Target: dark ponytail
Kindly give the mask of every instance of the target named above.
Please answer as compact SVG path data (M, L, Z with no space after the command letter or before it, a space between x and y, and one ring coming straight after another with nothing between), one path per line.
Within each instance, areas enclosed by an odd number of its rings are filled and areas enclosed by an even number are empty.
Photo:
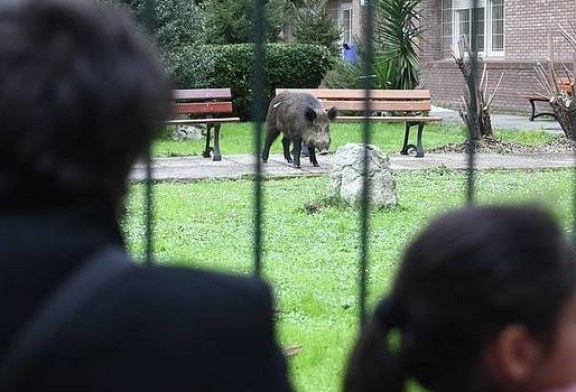
M391 297L382 300L376 309L372 318L362 331L359 339L350 357L343 388L343 392L405 392L405 374L402 362L402 354L399 347L401 343L393 339L400 339L400 334L393 333L402 327L402 314L400 305Z
M425 228L409 246L403 258L389 298L379 304L372 319L362 332L350 358L344 386L344 392L404 392L406 380L414 381L428 390L446 392L475 390L481 381L491 383L491 375L486 374L481 352L509 324L521 325L546 348L550 346L562 306L576 290L576 257L574 248L549 212L534 206L486 206L461 209L442 215Z

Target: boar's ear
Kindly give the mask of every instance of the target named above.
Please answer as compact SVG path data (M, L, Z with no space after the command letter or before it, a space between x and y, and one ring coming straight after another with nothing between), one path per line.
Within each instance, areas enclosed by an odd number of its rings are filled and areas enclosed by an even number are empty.
M328 117L330 121L332 121L336 118L337 114L337 110L336 107L332 107L328 112Z
M308 107L305 110L305 117L307 121L313 122L316 118L317 117L317 113L312 108Z

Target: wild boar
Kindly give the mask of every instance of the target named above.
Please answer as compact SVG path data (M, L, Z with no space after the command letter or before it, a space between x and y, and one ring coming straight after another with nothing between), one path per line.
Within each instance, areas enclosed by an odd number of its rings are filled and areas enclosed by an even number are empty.
M289 163L293 162L295 167L300 168L300 156L303 142L308 148L310 161L315 167L319 166L316 157L315 150L326 150L330 142L330 134L329 125L336 118L337 110L333 107L329 111L325 111L318 99L311 94L300 92L282 92L273 99L269 106L266 122L267 133L262 154L262 161L267 162L271 145L282 132L283 156ZM292 160L289 149L292 142L294 149L294 160Z

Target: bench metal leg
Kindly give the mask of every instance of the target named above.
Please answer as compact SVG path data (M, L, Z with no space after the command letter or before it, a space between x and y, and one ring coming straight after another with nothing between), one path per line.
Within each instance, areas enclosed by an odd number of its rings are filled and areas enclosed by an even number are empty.
M529 101L531 105L532 112L531 115L529 119L529 121L534 121L535 115L536 110L534 100L532 100L530 99Z
M405 129L405 134L403 146L400 152L401 155L409 155L409 149L416 149L416 157L423 157L424 155L422 141L422 136L423 128L425 124L422 122L412 122L408 121L410 122L406 122ZM417 145L415 146L412 144L408 144L409 138L410 128L415 125L418 125L417 141Z
M536 106L535 101L537 101L533 99L529 99L529 101L531 105L532 113L529 119L529 121L534 121L534 119L544 115L551 116L555 118L557 118L556 114L553 112L544 112L536 113ZM540 102L544 102L546 101L542 101Z
M214 153L213 157L213 161L220 161L222 160L222 156L220 150L220 142L219 144L220 138L220 130L221 124L216 124L214 128L214 144L213 153Z

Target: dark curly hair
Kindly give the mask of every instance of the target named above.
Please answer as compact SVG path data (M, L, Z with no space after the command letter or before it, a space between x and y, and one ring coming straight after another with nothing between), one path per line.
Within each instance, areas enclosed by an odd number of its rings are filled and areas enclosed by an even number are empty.
M77 0L10 0L0 6L0 204L69 203L89 197L100 197L117 204L125 190L127 177L134 162L148 148L155 132L167 114L170 90L155 52L137 30L129 18L118 9L109 8L96 2Z

